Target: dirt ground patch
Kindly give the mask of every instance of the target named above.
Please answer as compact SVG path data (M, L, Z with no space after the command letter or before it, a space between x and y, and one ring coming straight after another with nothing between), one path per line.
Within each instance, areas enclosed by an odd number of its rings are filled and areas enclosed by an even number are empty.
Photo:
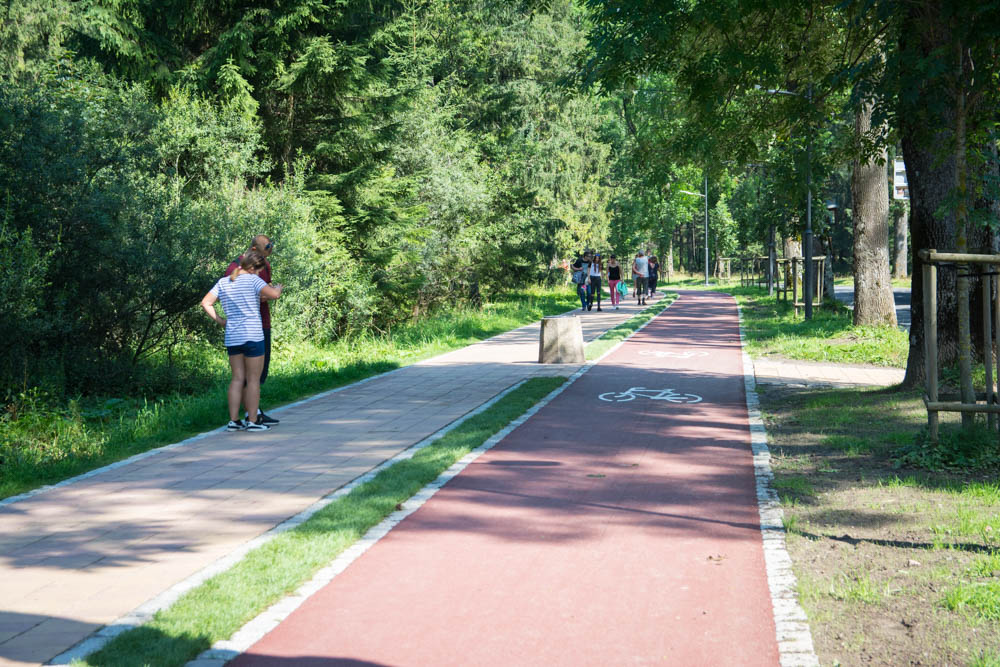
M836 389L808 390L760 386L761 403L773 459L776 489L782 498L789 549L799 583L800 602L808 613L818 656L823 665L1000 665L1000 490L996 470L934 472L898 465L896 454L912 442L927 418L917 394L882 390Z

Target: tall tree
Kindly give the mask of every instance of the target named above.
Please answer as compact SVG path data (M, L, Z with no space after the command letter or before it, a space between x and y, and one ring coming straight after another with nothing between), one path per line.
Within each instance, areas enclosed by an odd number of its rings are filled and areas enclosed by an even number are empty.
M857 325L883 324L896 326L897 322L889 268L888 245L888 214L889 210L887 177L885 165L887 153L883 143L879 142L875 155L860 157L855 160L852 173L851 186L854 204L854 277L855 293L853 319ZM873 134L871 103L864 105L857 113L855 124L856 136L861 140Z

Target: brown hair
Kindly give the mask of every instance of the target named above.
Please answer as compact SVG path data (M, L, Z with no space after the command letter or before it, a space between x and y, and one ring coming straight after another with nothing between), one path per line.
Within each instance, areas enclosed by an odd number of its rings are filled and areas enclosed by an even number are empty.
M230 275L230 281L234 281L242 273L248 273L263 268L266 264L264 256L255 251L249 251L240 260L239 266Z

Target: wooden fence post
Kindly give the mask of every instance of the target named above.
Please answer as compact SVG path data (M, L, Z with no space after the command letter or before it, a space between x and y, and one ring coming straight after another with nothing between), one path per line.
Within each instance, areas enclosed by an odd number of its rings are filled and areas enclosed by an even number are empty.
M932 403L936 403L938 399L937 374L937 298L936 289L937 283L936 272L937 266L925 260L923 266L925 365L927 400ZM930 442L936 444L938 441L938 415L937 411L928 406L928 425Z
M986 402L989 406L994 404L993 361L991 318L991 300L992 276L984 274L982 282L983 302L983 331L984 335L983 342L985 377ZM988 412L988 425L991 430L996 428L997 419L995 414Z

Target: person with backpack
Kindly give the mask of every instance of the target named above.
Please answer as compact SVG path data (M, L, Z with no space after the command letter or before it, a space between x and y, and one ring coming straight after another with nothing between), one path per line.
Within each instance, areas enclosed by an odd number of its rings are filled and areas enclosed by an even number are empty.
M651 298L654 294L658 280L659 263L656 256L650 256L648 264L648 293Z

